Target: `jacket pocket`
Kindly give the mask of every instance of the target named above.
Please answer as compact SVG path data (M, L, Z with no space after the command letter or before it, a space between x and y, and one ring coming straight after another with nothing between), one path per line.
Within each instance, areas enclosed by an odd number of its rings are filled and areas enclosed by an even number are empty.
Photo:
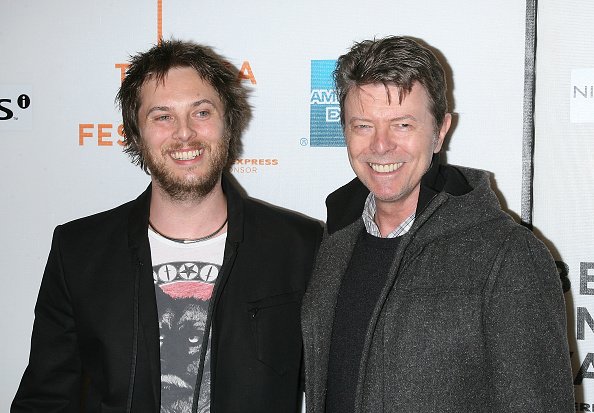
M248 303L248 310L250 318L252 335L257 359L280 375L284 375L289 370L295 370L299 369L301 354L302 343L300 325L300 307L303 291L297 291L268 297Z

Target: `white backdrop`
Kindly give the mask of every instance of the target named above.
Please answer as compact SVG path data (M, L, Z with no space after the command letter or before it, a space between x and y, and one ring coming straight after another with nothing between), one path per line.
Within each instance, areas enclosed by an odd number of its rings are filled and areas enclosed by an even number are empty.
M539 5L535 113L536 134L534 164L534 212L533 221L536 231L547 243L556 259L564 262L568 266L572 289L565 295L568 309L570 347L575 380L576 411L594 411L594 320L594 304L592 300L594 293L594 44L594 3L590 1L569 1L562 4L554 0L540 0Z
M269 0L243 2L172 0L79 2L72 0L0 0L0 143L3 155L0 188L3 197L0 242L5 284L0 293L1 329L4 339L0 341L0 411L7 411L27 361L34 305L53 230L57 224L112 207L137 196L150 179L129 162L117 142L121 118L113 102L127 57L154 44L161 29L164 38L189 39L211 45L242 69L245 84L251 88L255 116L244 138L243 164L235 165L234 174L250 195L324 220L324 196L353 177L343 147L310 147L311 61L335 59L358 40L392 34L409 35L422 39L444 56L453 91L454 128L446 147L447 162L491 170L505 207L516 216L520 214L522 158L525 4L519 1L370 0L363 9L360 2L349 0L323 2L310 0L288 3Z

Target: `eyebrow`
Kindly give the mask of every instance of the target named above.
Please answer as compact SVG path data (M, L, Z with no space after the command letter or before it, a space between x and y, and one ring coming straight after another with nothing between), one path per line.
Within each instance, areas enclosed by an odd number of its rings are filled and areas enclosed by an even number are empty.
M416 117L412 115L405 115L396 117L390 119L390 122L395 122L405 120L410 120L417 121ZM358 121L371 122L371 118L359 117L353 117L349 119L349 123L355 122Z
M191 105L191 107L197 107L202 105L203 104L207 104L211 106L217 108L211 100L205 98L194 102ZM152 112L159 111L170 111L172 107L166 106L154 106L148 110L146 116L150 115Z

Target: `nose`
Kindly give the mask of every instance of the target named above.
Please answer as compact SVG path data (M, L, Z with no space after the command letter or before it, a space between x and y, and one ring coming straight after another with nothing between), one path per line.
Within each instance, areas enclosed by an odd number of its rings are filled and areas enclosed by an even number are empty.
M196 133L192 124L190 120L183 117L180 117L177 122L177 127L175 131L175 138L183 142L188 141L196 136Z
M391 132L389 125L376 125L370 144L370 149L374 152L380 154L388 152L394 149L397 144L395 136Z

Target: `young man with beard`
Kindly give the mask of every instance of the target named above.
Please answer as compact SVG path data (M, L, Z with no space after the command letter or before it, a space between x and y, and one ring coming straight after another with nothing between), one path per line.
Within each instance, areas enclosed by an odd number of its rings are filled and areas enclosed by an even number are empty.
M328 215L326 232L303 305L303 322L306 376L306 401L308 413L390 412L395 413L428 412L534 412L571 413L574 409L563 293L554 261L543 244L501 209L486 172L457 166L439 165L438 156L452 119L447 110L445 75L440 63L429 50L408 37L390 37L358 43L338 61L335 77L349 159L357 178L328 196Z
M152 177L148 189L135 200L114 209L56 227L36 307L30 359L10 412L209 412L300 412L302 351L299 311L301 300L321 236L319 223L243 197L226 170L238 154L241 134L251 115L245 92L231 66L209 48L191 43L171 40L133 57L117 97L122 109L127 153Z

